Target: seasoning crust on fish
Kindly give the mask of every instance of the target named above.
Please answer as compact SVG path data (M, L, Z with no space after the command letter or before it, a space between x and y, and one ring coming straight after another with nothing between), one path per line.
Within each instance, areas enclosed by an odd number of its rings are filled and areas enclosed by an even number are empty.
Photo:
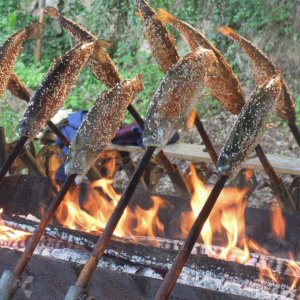
M259 143L261 136L262 136L269 118L275 107L276 102L279 96L280 96L282 84L280 76L277 76L258 88L246 103L242 110L229 135L221 152L216 166L219 175L226 175L233 178L241 168L243 162Z
M23 43L27 40L36 39L41 37L42 31L42 24L38 23L32 23L10 36L4 43L0 48L0 96L2 95L7 87L10 78L13 71L13 67L15 63L17 57L23 49Z
M80 183L104 147L111 142L124 117L127 106L131 103L136 92L139 92L143 90L142 75L138 75L136 78L122 81L109 90L100 95L82 123L75 137L71 142L65 165L65 171L67 175L76 174L80 175L76 179L77 184Z
M81 70L91 54L94 52L94 43L88 43L86 44L79 44L66 53L63 57L56 59L40 85L33 95L30 101L23 117L19 125L19 136L27 136L31 141L45 125L55 114L66 99L69 93L76 83Z
M165 73L179 60L179 56L177 52L173 37L169 34L163 23L159 19L156 14L154 10L149 6L145 0L136 0L137 5L140 13L142 17L143 25L143 29L145 37L149 44L151 51L152 55L156 61L163 72Z
M253 65L252 69L255 82L257 86L267 83L272 77L278 74L282 77L282 85L283 83L281 94L276 104L276 110L278 115L283 119L287 121L292 124L295 123L295 102L284 80L280 71L266 54L246 39L239 35L232 29L227 26L225 26L218 28L219 32L237 42L248 56L250 59Z
M228 63L221 52L205 37L197 30L188 24L178 19L163 9L158 9L157 14L157 18L163 22L171 25L179 31L180 31L188 43L191 50L193 51L199 47L212 50L218 59L219 63L219 70L217 76L211 76L207 82L207 86L215 98L221 102L225 109L234 114L239 114L245 103L239 81Z
M210 50L198 48L198 49L190 53L176 63L165 75L160 85L157 89L149 105L145 122L145 128L143 134L143 143L145 147L153 146L160 149L165 146L173 135L187 119L198 101L202 95L208 74L212 74L217 62L216 55Z
M61 14L56 8L52 7L47 7L46 10L47 14L60 24L60 26L67 30L69 34L82 43L83 42L95 42L95 50L93 54L88 61L87 64L96 78L104 83L107 87L112 88L116 84L121 81L117 68L104 48L110 47L110 42L103 40L98 40L93 34L89 32L79 24L70 20Z

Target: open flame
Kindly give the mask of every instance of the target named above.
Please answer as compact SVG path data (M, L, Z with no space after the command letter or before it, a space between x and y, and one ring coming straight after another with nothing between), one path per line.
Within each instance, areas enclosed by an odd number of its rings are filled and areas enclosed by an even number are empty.
M268 251L252 240L246 237L245 222L244 216L246 205L244 199L247 189L240 189L232 187L226 187L222 191L210 216L205 224L201 233L201 240L206 247L208 254L214 258L232 261L244 264L248 262L251 256L251 251L259 254L270 255ZM71 188L56 212L56 219L62 226L73 229L100 234L109 219L121 196L113 187L113 179L104 178L88 185L82 204L80 200L80 189L75 187ZM160 209L172 207L168 202L157 196L151 196L152 203L147 203L145 208L145 203L132 205L127 207L114 233L118 237L128 236L134 238L138 236L146 236L155 237L164 235L164 226L159 217ZM191 180L193 192L190 204L191 210L187 212L182 212L179 219L180 227L177 237L182 238L186 237L194 221L201 210L212 188L204 184L197 176L195 169L191 164ZM0 217L0 242L16 242L25 240L30 233L13 229L4 225ZM271 215L272 230L276 238L281 239L285 237L285 220L280 208L276 208ZM268 265L262 255L259 262L260 278L261 282L267 278L279 283L279 278ZM296 263L292 254L290 252L290 260L286 266L290 274L296 278L291 284L291 288L296 288L300 274L300 266ZM107 174L110 178L115 172L115 153L106 161ZM59 165L58 160L53 159L51 173L54 178ZM251 170L244 175L246 180L251 179ZM218 248L212 246L214 244L223 246Z
M8 245L11 243L24 241L27 237L31 235L32 234L24 231L14 229L5 225L1 217L2 212L3 214L3 209L0 208L0 241L1 245Z

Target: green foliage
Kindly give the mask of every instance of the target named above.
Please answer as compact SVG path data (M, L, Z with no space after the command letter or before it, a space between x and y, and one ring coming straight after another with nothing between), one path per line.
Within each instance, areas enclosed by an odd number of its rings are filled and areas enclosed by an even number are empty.
M253 84L252 76L245 77L245 72L250 73L239 68L238 46L227 38L217 33L216 27L227 24L246 37L264 36L267 32L274 32L278 38L288 37L295 43L299 41L299 34L292 26L295 3L291 0L280 1L234 0L148 0L149 4L156 9L160 7L166 9L179 18L198 28L205 27L205 33L208 38L213 41L226 57L244 86L249 87ZM109 1L101 0L92 0L89 6L78 0L59 1L63 6L59 8L65 15L75 21L80 23L98 38L110 40L112 44L108 51L119 69L122 78L131 78L140 73L144 74L144 81L145 90L138 95L134 104L141 115L145 116L148 104L163 75L148 52L143 34L141 19L135 15L137 8L134 0L113 0ZM31 89L36 89L55 56L66 53L76 42L50 18L46 15L42 61L36 62L33 57L33 52L36 41L26 42L24 50L18 59L15 67L15 71L25 84ZM78 84L73 90L64 106L74 109L89 109L98 95L106 89L104 85L94 78L89 70L85 68L80 76ZM4 42L9 35L37 19L25 13L18 0L0 1L1 18L0 23L0 43ZM19 115L15 114L8 105L1 101L0 117L2 125L8 128L15 128ZM220 104L207 96L198 109L201 115L210 115L217 114L221 108ZM269 54L276 52L276 44L271 37L266 43L262 42L260 46ZM181 35L169 25L168 28L178 42ZM296 100L296 112L300 116L300 95ZM181 42L179 52L187 53L188 47ZM12 137L16 131L8 129L8 135ZM298 90L298 86L289 86L294 93ZM131 118L127 116L125 121L129 122Z

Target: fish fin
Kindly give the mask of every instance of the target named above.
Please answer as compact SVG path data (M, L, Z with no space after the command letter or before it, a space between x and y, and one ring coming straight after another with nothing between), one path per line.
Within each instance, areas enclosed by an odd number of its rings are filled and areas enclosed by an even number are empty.
M112 44L110 41L102 39L100 39L96 41L96 48L109 48Z
M27 34L27 39L30 40L35 39L39 39L43 37L43 24L41 23L32 23L25 27Z
M107 59L107 53L105 50L105 48L107 48L111 46L111 42L103 39L100 39L96 41L95 49L93 55L94 58L98 61L102 63L105 63Z
M30 100L30 95L29 91L26 87L21 81L15 73L12 73L9 79L8 85L7 87L10 92L15 96L27 102L31 101Z
M193 128L197 114L197 113L196 109L193 109L193 110L188 117L186 122L186 126L188 130L191 130Z
M227 26L223 26L218 28L217 27L217 31L224 35L229 37L233 39L234 40L239 40L239 35L231 28Z
M142 20L144 20L144 18L140 10L136 11L135 15L141 19Z
M107 59L107 53L104 48L98 48L98 49L96 48L92 56L93 58L103 64L106 63Z
M49 6L47 7L46 7L45 11L50 17L54 19L58 19L59 18L61 14L59 12L55 7Z
M176 20L177 20L177 18L165 10L160 8L157 11L157 19L159 19L162 23L167 24L171 23Z
M135 81L134 85L136 89L136 91L139 91L140 92L144 90L144 86L142 80L142 79L144 76L143 74L139 74L135 77Z

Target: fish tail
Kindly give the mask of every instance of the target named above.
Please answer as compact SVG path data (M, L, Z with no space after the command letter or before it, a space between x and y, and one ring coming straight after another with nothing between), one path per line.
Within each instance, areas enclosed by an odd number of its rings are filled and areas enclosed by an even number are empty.
M191 130L193 127L195 123L195 120L197 116L197 113L196 109L193 109L193 110L189 116L188 117L186 122L186 126L188 130Z
M218 31L219 32L224 35L229 37L236 41L239 41L240 40L240 36L231 28L227 26L222 26L217 29Z
M140 10L136 11L135 15L141 19L142 20L144 20L144 18Z
M61 14L59 12L55 7L49 6L48 6L45 11L50 17L54 19L58 19L59 18Z
M32 23L25 27L27 35L27 39L30 40L38 39L42 38L43 34L43 25L40 23Z
M150 18L155 16L155 12L151 6L144 0L136 0L136 1L139 11L141 14L143 18L143 19Z
M162 23L167 24L168 22L168 24L172 23L172 22L177 20L177 18L165 10L160 8L157 11L157 17Z
M134 84L134 89L139 92L143 91L144 90L144 86L142 80L142 79L144 76L143 74L139 74L133 79L134 81L133 86Z
M105 48L107 48L111 46L111 42L110 42L106 40L100 39L96 41L95 45L95 49L93 55L94 58L98 61L102 63L105 63L107 59L107 53L105 50Z

